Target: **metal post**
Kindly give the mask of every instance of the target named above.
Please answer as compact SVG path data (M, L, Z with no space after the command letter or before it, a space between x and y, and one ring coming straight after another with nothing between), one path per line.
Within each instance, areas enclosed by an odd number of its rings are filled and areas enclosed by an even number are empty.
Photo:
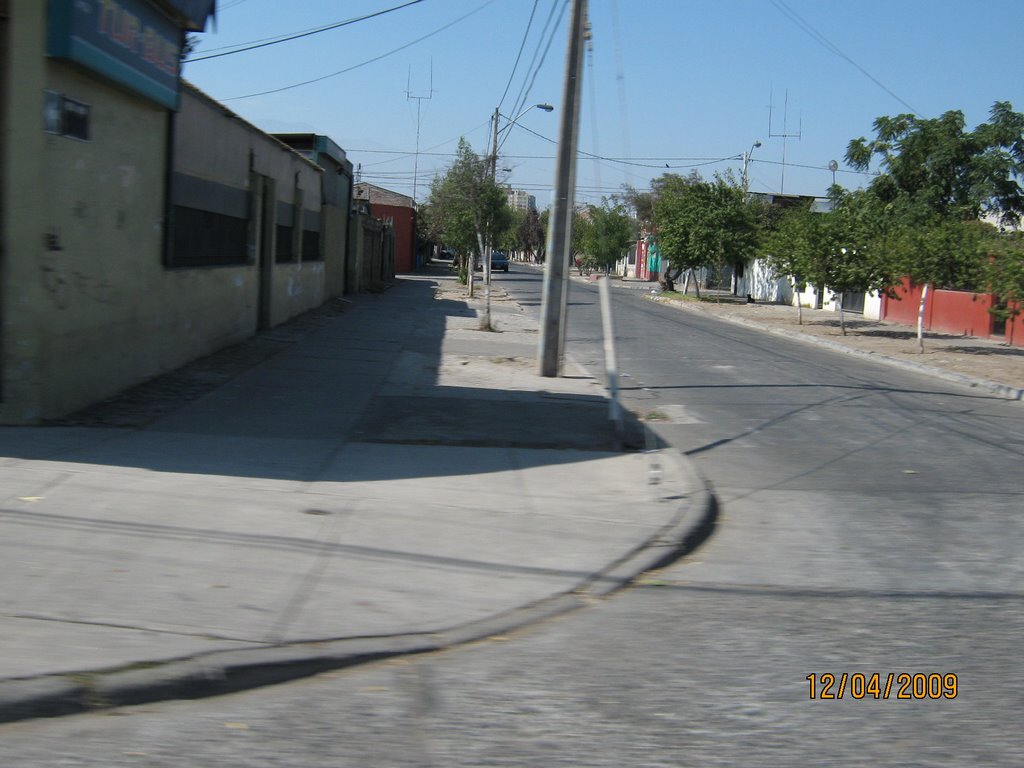
M544 275L538 357L540 376L555 377L560 375L564 346L567 306L569 260L571 256L571 220L573 212L580 95L582 82L581 67L584 48L584 23L586 15L586 0L573 0L572 19L570 23L561 121L556 166L555 194L547 242L547 256Z

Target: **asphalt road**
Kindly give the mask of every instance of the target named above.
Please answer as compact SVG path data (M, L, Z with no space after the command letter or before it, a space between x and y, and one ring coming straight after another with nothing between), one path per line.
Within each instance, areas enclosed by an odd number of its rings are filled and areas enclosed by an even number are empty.
M1024 449L1024 408L976 391L645 302L638 290L614 290L620 364L629 407L657 419L659 436L692 457L718 493L722 512L711 540L651 582L558 620L464 649L213 700L170 703L103 714L0 726L0 757L9 765L282 766L732 766L862 765L943 766L1024 764L1022 656L1024 621L1024 483L1019 470ZM570 353L582 363L601 366L597 291L574 283L571 294ZM879 675L878 697L848 678L842 699L810 698L808 675L825 673ZM538 305L539 275L518 267L496 279L527 307ZM921 699L901 676L922 674ZM887 699L883 697L889 673L895 677Z

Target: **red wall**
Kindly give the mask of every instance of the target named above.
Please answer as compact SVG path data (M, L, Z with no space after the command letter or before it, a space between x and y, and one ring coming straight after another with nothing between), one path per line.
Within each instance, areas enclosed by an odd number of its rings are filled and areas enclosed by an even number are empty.
M993 297L989 294L977 294L962 291L930 290L925 306L924 327L928 330L985 338L992 337L994 319L988 310L993 304ZM912 285L907 277L897 289L898 299L883 298L882 319L916 326L922 286ZM1007 321L1006 340L1015 345L1024 346L1024 316L1019 316L1012 321Z
M413 209L407 207L395 206L373 203L371 207L373 216L382 219L393 219L395 236L395 273L404 273L411 272L415 267L415 219Z
M648 268L648 242L645 237L637 242L636 257L636 278L647 280L650 279Z

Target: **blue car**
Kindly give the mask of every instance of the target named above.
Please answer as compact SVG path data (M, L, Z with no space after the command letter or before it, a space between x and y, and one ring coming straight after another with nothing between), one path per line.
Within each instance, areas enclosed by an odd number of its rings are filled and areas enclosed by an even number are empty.
M491 255L491 272L500 271L509 272L509 261L507 255L500 251L494 250ZM477 270L482 270L483 268L482 259L477 262Z

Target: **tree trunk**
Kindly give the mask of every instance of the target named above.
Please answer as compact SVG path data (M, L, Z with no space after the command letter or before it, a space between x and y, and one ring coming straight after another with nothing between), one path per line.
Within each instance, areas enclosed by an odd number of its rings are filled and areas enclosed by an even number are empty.
M926 302L929 289L929 284L927 283L923 286L919 306L917 326L917 336L919 348L919 354L924 354L924 348L923 331Z
M802 325L802 299L801 295L802 291L799 290L799 286L794 281L794 293L796 300L796 304L798 312L798 325Z
M845 323L843 303L843 296L842 292L837 294L838 300L839 316L842 336L846 336L847 334Z
M689 271L689 272L693 279L695 291L696 298L699 300L701 297L699 284L699 280L696 274L692 268Z

